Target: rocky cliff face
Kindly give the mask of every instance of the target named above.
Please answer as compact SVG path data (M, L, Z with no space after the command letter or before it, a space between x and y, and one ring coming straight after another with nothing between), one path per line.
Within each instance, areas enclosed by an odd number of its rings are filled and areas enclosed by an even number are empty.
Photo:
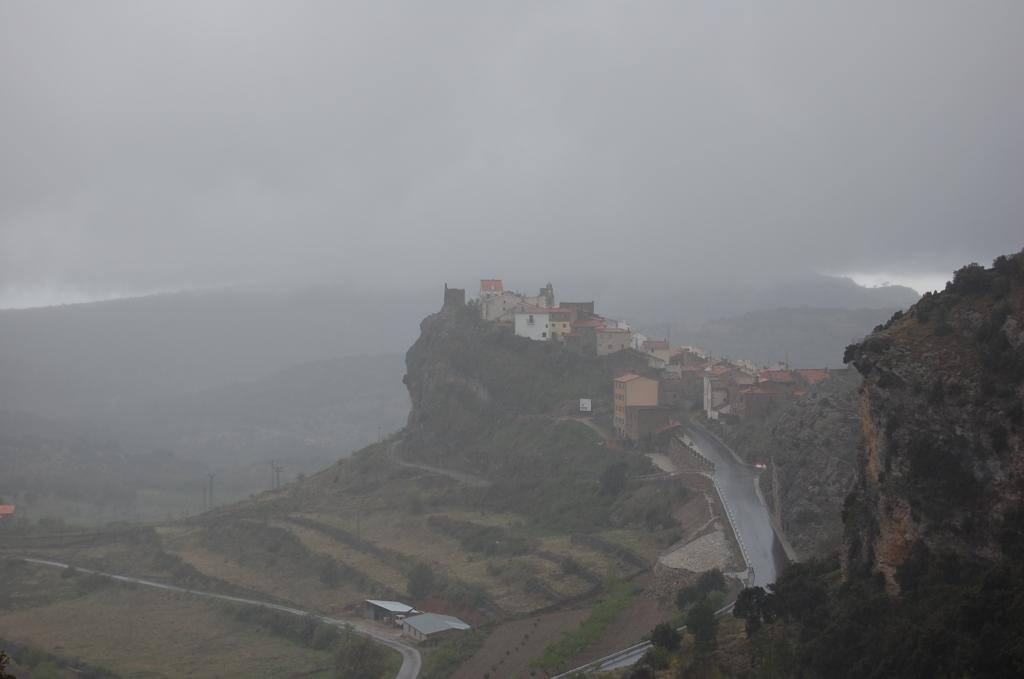
M597 409L609 409L611 405L612 378L621 371L646 369L646 363L639 355L629 352L601 358L581 355L554 343L539 342L515 336L505 328L481 320L474 306L450 306L422 320L420 337L407 353L405 383L409 391L412 406L405 435L419 449L479 468L479 456L474 457L475 441L488 437L504 423L534 416L556 416L562 411L570 412L579 398L593 398Z
M1024 492L1024 284L1024 255L997 258L993 270L974 265L961 269L944 292L926 296L905 314L899 314L860 343L847 348L847 357L865 378L859 394L864 444L857 487L844 509L846 528L845 567L851 572L880 572L891 592L899 592L902 578L917 557L947 553L968 561L993 561L1005 556L1004 546L1021 521Z
M764 442L759 456L768 459L769 469L759 479L765 499L800 559L830 554L841 548L843 532L841 513L843 501L855 484L858 454L862 441L857 394L861 376L852 370L838 370L806 397L797 400L763 425L759 440Z
M671 513L686 497L640 497L641 486L628 486L626 479L653 471L647 458L609 449L594 429L572 420L580 398L592 398L598 410L610 411L613 377L623 371L646 369L646 360L631 351L606 357L584 356L555 343L535 341L513 335L508 329L480 320L474 306L449 305L422 321L420 337L406 355L406 381L412 405L408 426L387 442L388 453L404 460L472 474L483 479L487 487L485 504L488 508L525 514L541 526L576 529L641 524L647 529L671 531L677 524Z

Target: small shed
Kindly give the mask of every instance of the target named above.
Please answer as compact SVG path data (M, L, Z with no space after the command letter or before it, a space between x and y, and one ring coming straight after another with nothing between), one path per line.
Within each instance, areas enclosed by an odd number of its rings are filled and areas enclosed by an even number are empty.
M430 640L456 632L469 630L471 626L457 617L433 613L423 613L405 619L402 625L402 635L419 642Z
M386 600L370 600L365 600L366 608L366 617L371 620L382 621L393 624L397 624L404 618L410 615L414 615L420 613L415 608L407 604L401 602Z

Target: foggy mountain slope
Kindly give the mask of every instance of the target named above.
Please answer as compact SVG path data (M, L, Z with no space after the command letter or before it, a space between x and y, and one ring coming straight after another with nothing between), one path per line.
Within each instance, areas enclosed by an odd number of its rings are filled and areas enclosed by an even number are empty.
M209 467L200 462L184 459L167 451L129 452L117 442L97 431L66 422L50 420L20 413L0 411L0 495L5 501L17 504L19 518L39 519L50 516L86 523L130 519L163 519L166 514L199 508L202 485Z
M269 461L283 467L283 481L316 472L405 424L410 407L402 381L404 366L400 355L342 358L299 365L262 378L176 397L137 403L100 425L48 418L0 410L0 496L14 498L22 515L84 521L135 519L163 519L167 514L194 513L204 509L208 471L216 474L215 502L233 501L269 487Z
M695 330L678 330L671 335L675 341L700 347L720 356L750 360L756 365L771 365L789 358L791 365L802 367L842 367L842 347L869 333L876 326L886 321L895 312L896 308L849 309L802 307L798 308L781 308L752 311L738 316L708 321Z
M835 310L895 309L909 307L921 296L910 288L896 285L876 287L860 286L851 279L786 268L781 271L761 266L755 270L735 271L726 258L721 264L721 272L698 282L688 280L685 276L646 284L633 280L622 280L616 285L594 280L590 289L601 291L597 295L610 315L627 317L664 331L665 324L674 324L680 332L695 331L706 321L744 315L753 312L784 308L809 308Z
M379 356L355 356L313 362L287 368L265 377L200 391L183 396L158 399L127 407L114 421L114 430L125 445L145 450L166 448L181 456L200 459L215 467L284 458L319 460L326 465L353 450L362 447L405 425L409 410L408 397L402 381L404 367L401 354Z
M598 418L611 409L611 377L622 369L641 369L647 361L629 351L603 358L581 355L554 343L534 342L482 321L473 307L447 308L423 319L420 337L407 354L406 382L412 407L407 427L303 480L194 518L168 534L166 549L226 580L244 576L271 581L297 596L323 599L322 575L335 558L339 576L330 600L342 603L368 596L430 597L429 605L474 619L505 618L588 597L602 590L603 577L631 577L652 566L660 550L679 540L681 530L698 530L708 519L700 513L684 528L676 512L691 499L703 507L703 495L682 483L667 490L646 478L655 470L645 457L611 449L593 429L563 417L568 402L577 407L581 392L593 396ZM428 592L412 590L410 570L423 563L436 574Z
M322 287L277 293L257 288L239 288L160 295L122 300L36 309L0 311L0 409L28 411L54 417L96 418L119 413L145 400L170 397L262 377L296 364L338 357L403 352L416 335L415 318L421 318L432 306L426 294L359 293L341 288Z

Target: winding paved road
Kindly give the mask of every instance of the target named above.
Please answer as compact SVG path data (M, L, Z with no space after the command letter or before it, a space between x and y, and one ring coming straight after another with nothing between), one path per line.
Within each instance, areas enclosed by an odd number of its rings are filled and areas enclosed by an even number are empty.
M701 425L689 422L684 429L702 454L716 464L713 477L732 520L738 540L742 543L745 558L753 571L750 584L764 586L774 582L786 562L785 552L774 531L768 511L759 496L755 486L760 470L740 460L738 456Z
M82 573L102 575L122 582L133 583L144 586L248 605L258 606L299 616L312 615L325 623L341 627L348 626L357 632L393 649L401 654L403 661L395 679L417 679L421 668L421 657L418 650L395 639L349 621L322 616L312 612L269 602L197 590L136 578L76 567ZM46 560L25 557L21 557L23 561L58 568L70 568L69 564Z
M763 586L773 583L787 562L783 548L774 531L769 514L755 487L760 470L744 461L702 425L691 422L685 426L685 431L700 453L714 463L713 478L752 573L748 584ZM570 677L580 673L618 669L634 665L651 646L650 642L641 642L552 678ZM716 616L732 611L733 603L717 611Z

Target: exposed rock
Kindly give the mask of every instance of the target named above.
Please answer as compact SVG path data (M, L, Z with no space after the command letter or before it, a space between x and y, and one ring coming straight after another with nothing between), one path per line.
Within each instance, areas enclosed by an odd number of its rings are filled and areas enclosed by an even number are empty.
M944 292L925 296L919 303L846 352L865 379L860 392L864 444L856 492L845 510L847 547L845 565L848 570L882 573L891 592L899 591L900 571L919 544L931 554L949 553L968 560L991 561L1003 557L1002 536L1015 529L1024 489L1024 443L1022 439L1022 400L1024 396L1024 345L1020 337L1024 310L1024 256L997 259L994 270L972 265L960 270Z
M862 378L853 370L835 370L807 396L796 400L764 420L727 428L722 432L747 459L768 462L768 470L760 476L761 493L800 559L827 554L841 548L843 532L841 513L843 501L855 485L858 453L862 441L857 391Z

